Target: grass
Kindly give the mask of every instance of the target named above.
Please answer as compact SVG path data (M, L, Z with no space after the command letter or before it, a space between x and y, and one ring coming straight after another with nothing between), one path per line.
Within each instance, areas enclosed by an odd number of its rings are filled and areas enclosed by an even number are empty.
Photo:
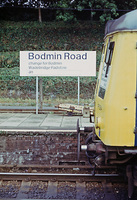
M25 104L31 105L35 105L34 95L35 95L35 77L20 77L19 72L19 52L27 50L40 51L42 50L47 51L59 50L78 51L82 50L91 51L96 51L97 55L97 74L98 70L100 61L104 32L104 26L99 23L101 22L87 21L79 21L75 23L54 22L46 22L40 23L36 21L30 22L26 22L20 21L16 22L12 21L1 21L1 26L0 33L1 37L0 50L0 96L4 98L0 98L0 103L13 104L17 104L17 102L22 105ZM70 103L77 102L77 77L43 77L43 84L44 102L49 105L56 104L59 102L66 102ZM80 79L80 97L82 105L85 101L90 101L90 97L93 99L96 80L96 78L86 77ZM21 94L20 96L15 93ZM65 48L67 43L67 49ZM54 102L55 98L57 100Z
M7 98L1 97L0 100L0 106L12 106L10 105L15 106L34 106L36 105L36 101L35 99L31 99L29 98L25 99L17 98L18 99L12 98ZM78 99L73 98L69 98L63 99L59 98L51 99L52 98L46 99L44 97L43 102L43 106L50 107L54 107L55 105L64 104L73 104L77 105L78 103ZM93 106L94 103L92 99L80 99L80 105L88 104L89 105ZM40 105L40 102L39 103Z

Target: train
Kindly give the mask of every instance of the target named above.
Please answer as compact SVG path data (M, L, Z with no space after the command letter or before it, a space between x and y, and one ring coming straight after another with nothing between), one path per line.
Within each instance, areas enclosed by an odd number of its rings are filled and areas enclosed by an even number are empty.
M94 110L94 126L85 129L88 130L89 128L89 133L84 145L81 145L80 150L85 150L90 163L93 166L103 166L122 165L126 166L126 172L128 179L128 195L130 199L132 197L133 191L134 186L137 186L137 10L133 10L123 15L117 19L113 20L107 22L105 28L105 32L101 58L99 72L96 85L94 101L95 101ZM77 124L78 133L83 130L79 128L79 124Z

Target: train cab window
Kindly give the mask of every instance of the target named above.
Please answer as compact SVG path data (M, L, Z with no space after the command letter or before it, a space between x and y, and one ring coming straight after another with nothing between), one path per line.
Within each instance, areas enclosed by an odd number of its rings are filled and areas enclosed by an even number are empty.
M103 44L102 47L102 54L101 59L99 72L96 86L95 94L96 96L98 88L99 84L99 81L101 77L101 74L103 66L104 57L106 46L106 44Z
M106 53L104 62L103 67L101 78L99 90L98 96L103 99L104 99L107 86L109 74L111 64L114 48L115 42L108 42Z
M109 67L111 64L112 57L113 53L114 46L114 42L110 42L108 45L108 48L106 54L105 62L107 66L106 69L105 77L107 77L109 69Z

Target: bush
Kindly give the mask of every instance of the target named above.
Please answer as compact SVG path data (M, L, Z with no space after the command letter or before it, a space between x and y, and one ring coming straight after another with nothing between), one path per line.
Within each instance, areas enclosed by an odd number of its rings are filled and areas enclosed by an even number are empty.
M90 21L80 21L76 23L71 23L67 24L63 22L49 22L51 23L46 22L42 23L34 22L21 22L5 21L1 21L2 27L1 25L0 34L2 35L2 39L0 49L0 61L1 65L0 70L0 89L3 90L10 91L8 90L22 91L24 95L30 94L35 92L35 77L20 77L19 68L19 51L32 50L42 50L46 51L59 50L76 50L81 51L88 50L88 51L92 50L97 51L97 72L98 70L100 60L104 29L102 25L98 22L91 23ZM71 97L77 97L77 77L43 77L43 90L45 96L53 95L64 98ZM96 80L93 78L81 78L80 86L81 88L81 97L85 98L88 96L93 96L94 92L95 84Z

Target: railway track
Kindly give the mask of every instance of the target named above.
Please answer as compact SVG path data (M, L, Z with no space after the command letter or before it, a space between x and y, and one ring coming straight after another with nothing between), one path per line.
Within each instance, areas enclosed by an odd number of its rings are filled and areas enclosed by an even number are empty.
M73 174L65 173L14 173L16 172L12 173L8 172L7 173L2 172L1 174L0 172L0 179L3 180L36 180L46 181L50 180L67 181L77 181L75 180L82 181L100 181L106 179L110 180L110 178L118 181L119 179L119 175L117 174L95 174L94 176L91 174L81 174L71 173Z
M36 133L24 132L20 133L7 133L2 135L1 140L1 153L0 176L0 199L60 199L97 200L110 200L110 195L112 200L126 200L127 194L127 183L123 183L123 177L119 175L118 170L116 170L115 166L106 168L104 167L97 169L94 177L91 168L88 163L87 158L84 152L80 152L80 159L77 159L77 142L76 133L70 132L46 133L36 131ZM84 143L86 135L85 133L81 135L81 143Z
M15 173L5 172L0 174L0 198L11 199L59 199L76 199L80 200L91 199L99 199L110 200L110 195L112 200L117 200L117 193L114 189L113 184L114 183L121 181L121 177L117 174L97 174L93 177L92 174L68 173Z

